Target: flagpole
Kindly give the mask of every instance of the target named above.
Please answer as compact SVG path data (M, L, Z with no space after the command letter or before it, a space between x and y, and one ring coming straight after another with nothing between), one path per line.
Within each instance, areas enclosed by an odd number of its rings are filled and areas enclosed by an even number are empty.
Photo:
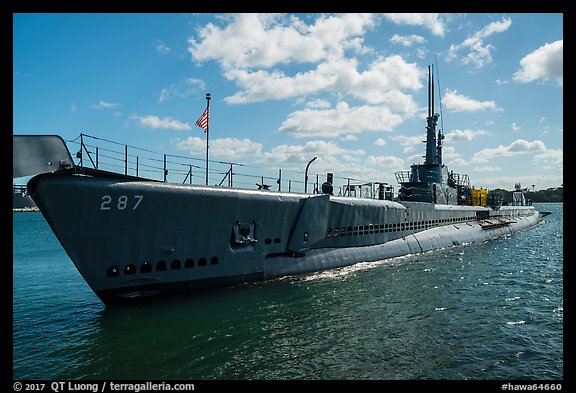
M206 143L206 185L208 185L208 163L209 157L208 153L209 145L209 125L210 119L209 104L211 97L210 93L206 93L207 107L207 112L208 116L207 121L206 136L207 134Z

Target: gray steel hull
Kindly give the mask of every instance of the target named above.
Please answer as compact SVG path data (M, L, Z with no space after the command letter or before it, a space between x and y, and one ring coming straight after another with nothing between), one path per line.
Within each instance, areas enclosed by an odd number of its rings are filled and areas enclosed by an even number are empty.
M309 195L173 184L117 178L95 177L64 174L43 174L35 177L28 183L28 191L80 273L95 293L108 305L238 283L317 271L412 254L469 243L486 241L532 227L542 221L541 215L530 206L504 207L497 209L475 206L441 205L426 203L336 197L328 195Z

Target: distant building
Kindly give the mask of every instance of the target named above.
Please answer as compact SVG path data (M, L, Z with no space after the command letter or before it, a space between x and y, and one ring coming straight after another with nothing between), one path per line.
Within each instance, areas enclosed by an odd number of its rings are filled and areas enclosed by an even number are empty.
M27 193L26 186L18 185L13 185L13 210L19 211L20 210L37 210L37 206L32 199Z

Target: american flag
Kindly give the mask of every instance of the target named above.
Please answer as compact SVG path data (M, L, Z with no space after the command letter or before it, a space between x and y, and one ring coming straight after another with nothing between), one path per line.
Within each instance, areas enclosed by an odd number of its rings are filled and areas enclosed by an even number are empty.
M202 115L197 121L195 124L200 127L203 128L205 133L206 133L208 129L209 117L209 109L208 106Z

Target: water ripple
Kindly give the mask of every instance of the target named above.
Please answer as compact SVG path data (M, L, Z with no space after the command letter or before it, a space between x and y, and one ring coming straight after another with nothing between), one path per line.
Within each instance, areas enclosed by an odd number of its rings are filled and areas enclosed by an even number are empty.
M550 204L541 210L553 211L546 223L531 230L482 244L470 245L330 271L251 284L153 303L117 308L105 308L81 278L40 215L14 215L13 378L18 379L163 379L317 379L540 379L557 380L563 378L563 279L562 204Z

